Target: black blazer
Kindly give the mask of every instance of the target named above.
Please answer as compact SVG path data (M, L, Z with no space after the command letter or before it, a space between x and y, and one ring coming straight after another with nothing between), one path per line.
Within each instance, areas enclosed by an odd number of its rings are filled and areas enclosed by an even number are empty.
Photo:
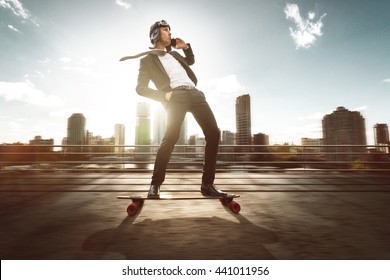
M140 65L136 89L136 92L140 95L163 103L166 102L165 97L165 93L172 91L172 89L170 86L170 81L169 77L160 60L157 55L149 54L140 60ZM185 57L184 57L175 51L168 52L172 55L177 59L186 71L189 77L194 83L196 86L197 82L197 78L189 66L190 65L194 64L195 61L193 52L190 44L188 44L189 48L186 50L184 50ZM156 85L157 90L153 89L149 87L149 82L151 81Z

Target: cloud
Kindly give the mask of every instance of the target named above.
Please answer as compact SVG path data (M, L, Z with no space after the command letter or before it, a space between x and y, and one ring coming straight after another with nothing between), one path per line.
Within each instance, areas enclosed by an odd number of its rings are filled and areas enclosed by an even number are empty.
M390 78L385 78L387 79L383 79L382 82L386 83L390 83Z
M18 0L0 0L0 7L2 7L11 11L15 15L22 18L24 20L28 20L32 22L34 24L39 27L39 25L36 21L31 15L31 14L28 10L23 7L22 3Z
M89 75L90 74L95 74L93 69L96 65L96 59L92 57L73 58L67 57L62 57L58 60L61 64L61 69L65 70L66 71L73 71Z
M8 28L18 33L23 33L15 27L11 25L8 25Z
M64 63L68 63L72 62L72 59L68 57L62 57L61 56L60 61Z
M327 14L323 14L316 22L315 19L316 15L313 11L309 11L307 20L300 15L298 4L293 4L287 3L284 10L287 20L291 20L295 23L295 27L289 27L290 34L294 41L297 49L302 48L310 48L314 44L318 37L323 36L322 29L323 25L322 20Z
M322 119L325 115L324 113L320 112L314 112L316 113L312 113L311 115L299 117L298 120L302 121L305 120L318 120Z
M367 111L368 110L368 106L367 105L363 105L361 106L353 109L350 111L359 111L357 112Z
M237 96L238 93L243 92L244 88L239 82L236 75L235 74L231 74L226 76L214 78L213 79L205 80L199 82L199 87L206 92L207 92L207 95L212 95L220 97Z
M130 9L131 8L131 4L128 3L123 0L117 0L115 1L117 5L126 9Z
M63 105L63 103L61 99L55 96L46 94L43 92L35 88L35 86L28 80L22 82L0 82L0 97L2 97L7 101L18 101L30 104L42 106L47 107L55 107Z

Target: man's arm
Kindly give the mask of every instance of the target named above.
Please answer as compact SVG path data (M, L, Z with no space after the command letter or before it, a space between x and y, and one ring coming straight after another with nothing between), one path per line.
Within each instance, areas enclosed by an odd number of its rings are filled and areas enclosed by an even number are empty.
M165 98L165 92L164 92L150 88L149 85L150 80L150 75L146 65L146 62L142 59L141 58L137 82L136 91L139 95L158 101L163 102Z
M188 65L193 65L195 62L195 60L193 52L190 44L189 43L187 44L188 48L183 48L183 51L185 55L185 59Z
M176 44L175 48L178 49L182 49L185 55L185 60L188 65L193 65L195 62L194 55L190 44L185 42L184 40L180 38L176 38Z

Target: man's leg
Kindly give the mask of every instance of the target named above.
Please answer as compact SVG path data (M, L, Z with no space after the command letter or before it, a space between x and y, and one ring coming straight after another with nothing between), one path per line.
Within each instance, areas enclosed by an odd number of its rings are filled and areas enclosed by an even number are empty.
M219 143L220 139L220 132L216 121L213 113L205 98L203 93L197 90L193 90L191 93L191 100L192 102L191 111L194 117L202 129L205 136L206 145L205 146L204 164L203 168L202 185L202 192L209 195L226 195L219 191L214 185L215 173L218 150ZM203 189L206 188L207 190Z
M180 134L181 126L185 117L186 113L185 105L175 100L171 100L172 104L168 104L167 113L167 122L166 131L163 139L156 156L154 168L151 185L155 185L160 186L165 179L166 169L170 159L173 150L175 145L178 140Z

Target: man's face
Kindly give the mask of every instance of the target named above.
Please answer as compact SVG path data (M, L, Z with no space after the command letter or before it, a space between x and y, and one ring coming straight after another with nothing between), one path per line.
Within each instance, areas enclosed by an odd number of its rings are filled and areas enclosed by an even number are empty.
M164 27L160 27L160 35L159 42L165 47L169 46L171 42L171 35L170 28L166 26L162 26Z

